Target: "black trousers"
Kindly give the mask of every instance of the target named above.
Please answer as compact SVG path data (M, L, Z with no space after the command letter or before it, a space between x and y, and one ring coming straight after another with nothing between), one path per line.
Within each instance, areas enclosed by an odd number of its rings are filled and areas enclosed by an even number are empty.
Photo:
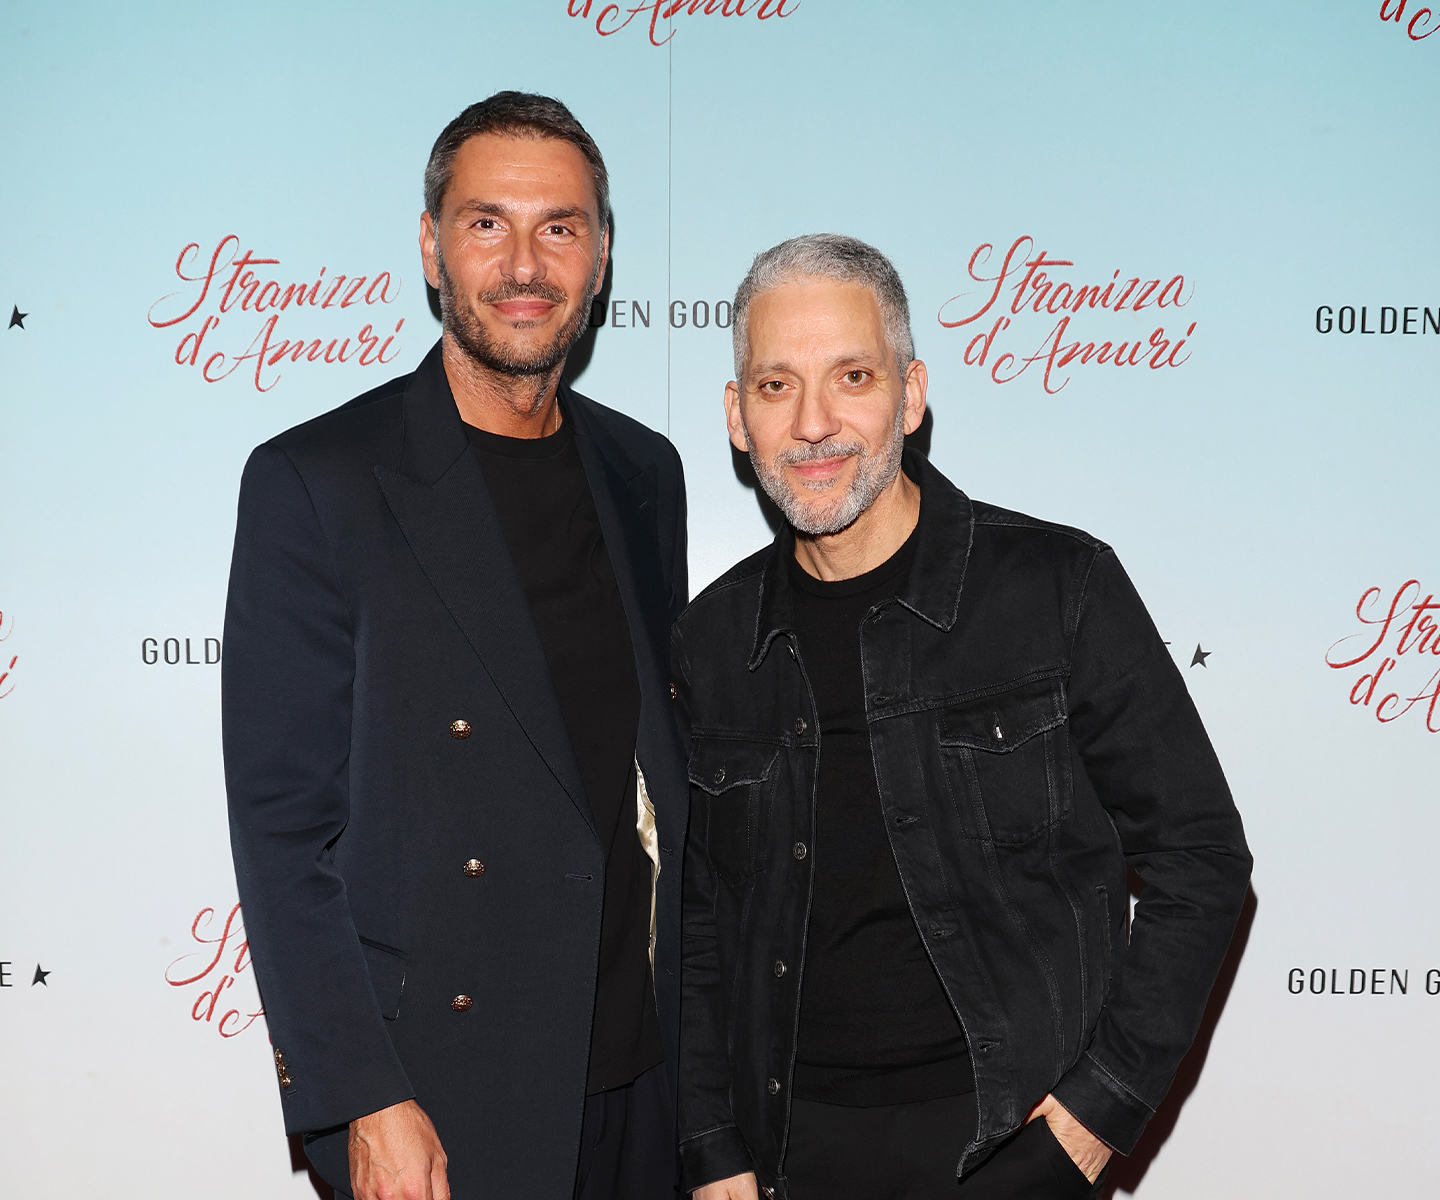
M1105 1176L1090 1184L1041 1118L1023 1127L980 1166L957 1183L956 1170L962 1152L977 1124L976 1098L972 1094L907 1104L864 1108L794 1100L784 1168L792 1200L1075 1200L1099 1200Z
M574 1193L575 1200L676 1200L678 1175L676 1128L663 1064L644 1073L631 1084L586 1098ZM333 1185L344 1179L344 1186L335 1186L336 1200L350 1200L346 1129L341 1129L322 1139L310 1141L305 1150L319 1173Z
M644 1072L631 1084L586 1097L574 1195L575 1200L676 1200L678 1169L676 1127L663 1064Z

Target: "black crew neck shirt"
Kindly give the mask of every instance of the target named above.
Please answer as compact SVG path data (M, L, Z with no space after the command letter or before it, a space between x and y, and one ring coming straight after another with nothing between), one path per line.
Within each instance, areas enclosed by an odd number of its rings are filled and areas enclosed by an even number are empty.
M466 425L542 644L586 795L607 857L587 1095L625 1085L663 1059L649 958L652 869L637 832L635 749L641 698L627 618L584 469L568 419L555 434L535 439L510 438Z
M807 933L793 1094L800 1099L860 1107L902 1104L972 1092L973 1076L963 1031L929 959L911 914L885 828L866 719L860 638L861 622L873 606L896 595L910 568L917 538L914 533L883 565L853 579L825 582L812 577L791 556L788 571L798 649L814 694L821 732L815 812L813 896Z

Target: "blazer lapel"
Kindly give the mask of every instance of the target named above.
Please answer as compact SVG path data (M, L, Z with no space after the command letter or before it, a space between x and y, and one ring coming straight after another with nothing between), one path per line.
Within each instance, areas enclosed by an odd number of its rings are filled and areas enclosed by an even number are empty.
M567 414L574 423L577 449L583 464L626 613L644 700L653 703L656 698L645 694L649 681L668 676L669 617L663 602L670 593L659 558L657 523L657 482L653 472L635 463L595 419L587 399L569 391L565 397Z
M376 465L375 474L385 498L419 564L488 673L519 725L592 830L595 826L539 638L484 479L453 400L437 344L414 374L404 397L404 431L399 466Z

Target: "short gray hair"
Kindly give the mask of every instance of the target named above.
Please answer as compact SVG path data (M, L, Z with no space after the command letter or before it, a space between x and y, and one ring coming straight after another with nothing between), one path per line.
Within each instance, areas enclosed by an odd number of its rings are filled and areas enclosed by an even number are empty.
M886 337L901 374L914 356L908 302L901 278L891 261L877 249L853 237L830 233L817 233L792 238L758 254L737 291L733 305L733 342L736 380L742 377L748 334L748 309L755 296L786 284L818 278L861 284L871 290L880 306Z

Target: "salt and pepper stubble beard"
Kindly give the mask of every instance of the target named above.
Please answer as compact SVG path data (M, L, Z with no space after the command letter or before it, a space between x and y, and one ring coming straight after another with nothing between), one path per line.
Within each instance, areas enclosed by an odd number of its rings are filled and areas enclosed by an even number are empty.
M443 328L463 352L481 367L512 378L544 377L560 367L587 326L603 260L598 254L590 278L572 315L556 334L550 345L527 356L517 354L496 341L487 331L470 303L464 303L447 268L437 236L435 250ZM499 287L479 294L476 303L493 303L529 295L562 305L567 297L561 289L544 281L522 284L510 279ZM536 398L536 410L543 399L543 393Z
M836 534L846 529L872 505L897 476L901 468L905 434L906 398L902 391L889 442L867 453L862 441L828 437L818 443L797 445L777 453L772 464L760 459L745 423L743 405L740 409L750 460L763 489L798 533L815 536ZM847 454L857 458L855 472L844 492L829 505L807 504L789 483L782 466L834 457ZM802 482L803 488L820 493L834 489L837 480L831 479L814 483Z

